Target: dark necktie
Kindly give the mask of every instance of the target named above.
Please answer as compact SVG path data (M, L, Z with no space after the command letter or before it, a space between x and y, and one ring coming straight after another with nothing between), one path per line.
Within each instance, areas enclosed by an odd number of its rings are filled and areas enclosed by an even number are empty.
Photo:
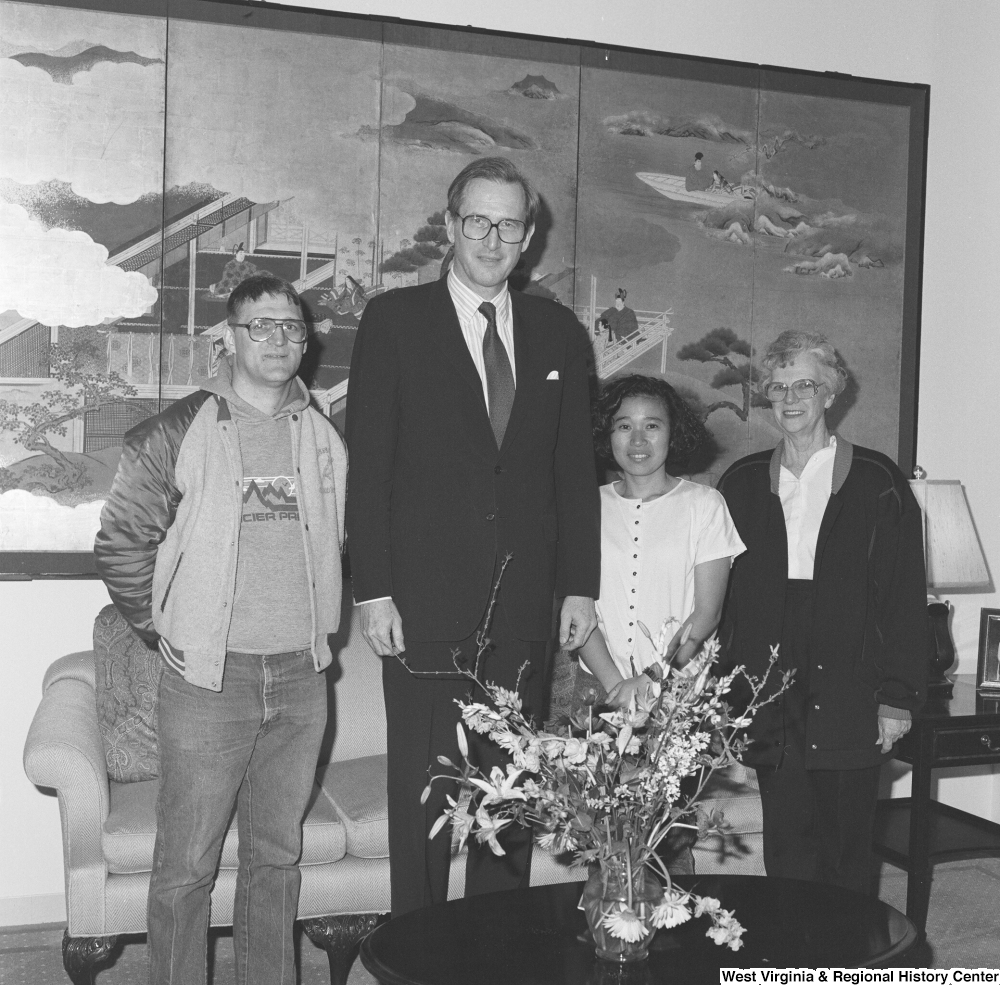
M498 448L501 446L514 398L515 389L513 375L507 352L499 335L496 322L496 308L491 302L483 302L478 309L486 319L487 325L483 341L483 354L487 389L489 400L489 415Z

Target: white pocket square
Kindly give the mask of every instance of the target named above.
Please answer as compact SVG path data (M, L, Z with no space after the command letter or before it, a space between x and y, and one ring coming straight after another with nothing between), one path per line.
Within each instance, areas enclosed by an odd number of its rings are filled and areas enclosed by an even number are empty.
M548 375L545 380L559 380L559 372L556 370L552 370Z

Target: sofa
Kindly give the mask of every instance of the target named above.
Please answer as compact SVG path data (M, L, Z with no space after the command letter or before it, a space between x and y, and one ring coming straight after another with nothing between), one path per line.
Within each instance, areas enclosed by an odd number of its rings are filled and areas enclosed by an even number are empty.
M123 935L145 934L147 897L153 849L158 782L143 755L129 754L118 740L155 723L155 681L144 680L145 685L106 679L122 673L120 657L130 653L142 679L150 676L143 654L143 646L109 605L95 622L96 649L61 656L48 669L43 680L43 695L24 744L24 768L30 781L57 794L62 831L67 923L63 939L63 965L74 984L91 983L96 969L114 961ZM346 600L341 630L330 639L335 661L327 672L329 719L313 795L304 823L298 917L311 940L328 952L332 985L344 984L361 939L390 908L387 815L385 784L385 716L381 684L381 664L362 637L359 624ZM237 864L238 836L234 822L225 839L218 876L212 894L212 926L231 926ZM112 728L98 714L98 694L132 689L132 711ZM540 851L532 872L535 883L580 879L586 876ZM449 895L462 895L464 857L455 857ZM94 654L118 650L113 672Z
M62 830L67 919L63 942L64 967L74 984L91 983L96 969L115 960L121 935L145 934L147 897L155 830L155 809L158 787L154 765L123 747L140 730L155 732L155 675L159 658L151 660L111 605L96 619L95 649L62 656L49 667L43 682L43 695L26 739L23 764L30 781L57 794ZM327 673L329 721L312 799L305 819L298 917L307 936L328 953L332 985L345 983L360 941L390 909L385 756L385 722L380 663L361 635L359 621L346 600L341 630L330 640L335 659ZM719 779L711 796L735 821L735 837L696 846L697 872L760 872L760 802L742 774ZM212 900L211 921L214 926L231 926L237 861L238 836L234 822L226 837ZM532 864L532 884L582 880L587 873L538 850ZM115 723L106 722L107 694L116 699L130 687L133 707ZM462 895L464 856L455 853L448 898ZM112 678L132 672L142 685ZM131 654L132 663L121 664L123 654Z

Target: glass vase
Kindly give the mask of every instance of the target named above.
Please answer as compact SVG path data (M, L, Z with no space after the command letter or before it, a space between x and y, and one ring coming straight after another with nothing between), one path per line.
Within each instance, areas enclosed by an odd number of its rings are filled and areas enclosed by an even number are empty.
M580 905L584 911L595 943L597 956L603 960L621 963L645 960L655 929L651 923L652 912L665 895L658 879L642 865L631 869L631 893L629 885L629 869L624 859L612 858L595 867L585 885Z

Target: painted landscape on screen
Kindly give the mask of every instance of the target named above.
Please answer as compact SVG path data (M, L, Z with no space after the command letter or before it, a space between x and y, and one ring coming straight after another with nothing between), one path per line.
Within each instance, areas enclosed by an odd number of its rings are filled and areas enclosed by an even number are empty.
M0 0L0 125L7 136L0 154L0 552L89 551L127 430L195 389L215 369L230 291L250 274L266 270L295 284L313 329L303 373L318 405L342 423L354 337L366 303L378 293L445 276L450 259L444 219L447 186L459 169L478 156L503 155L513 160L539 189L543 207L514 286L569 305L592 342L597 383L631 371L663 376L701 413L714 439L692 477L712 483L735 458L776 443L770 412L753 388L751 360L784 328L820 330L834 341L853 375L834 422L846 437L898 457L903 351L916 326L904 324L908 232L919 219L909 208L911 111L873 87L869 100L839 94L835 80L771 78L765 70L730 66L719 72L668 56L599 51L570 44L348 18L203 3L167 18ZM635 314L627 335L614 330L625 307Z

